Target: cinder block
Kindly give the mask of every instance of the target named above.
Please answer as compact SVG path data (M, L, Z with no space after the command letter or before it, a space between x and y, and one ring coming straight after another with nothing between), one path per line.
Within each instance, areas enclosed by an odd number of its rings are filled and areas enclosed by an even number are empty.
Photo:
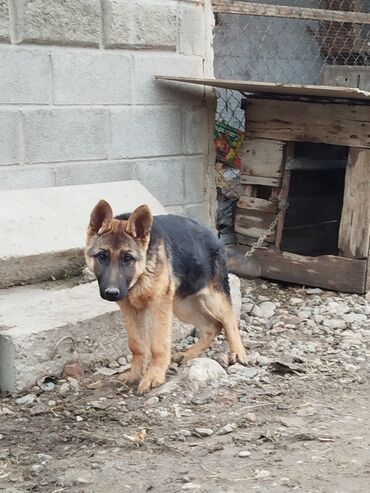
M12 103L16 103L20 104L24 103L43 104L51 102L51 94L49 64L48 56L45 52L41 52L28 50L14 46L8 47L0 47L0 103L7 104Z
M157 160L145 160L137 163L136 170L136 178L165 206L184 203L184 187L183 162L183 158L159 159Z
M36 166L5 166L0 168L0 190L13 190L46 187L51 187L55 185L53 170L48 168Z
M193 204L185 205L184 210L184 215L199 222L207 227L212 227L211 223L210 216L209 206L205 203L198 204Z
M20 133L20 114L16 112L4 112L0 112L0 164L12 164L19 163L21 145L19 131Z
M19 22L19 31L17 34L17 38L25 42L33 42L47 44L53 44L87 46L98 46L101 34L100 23L100 9L99 0L15 0L19 3L23 3L23 22Z
M183 216L185 216L185 207L184 205L181 205L177 206L167 206L166 208L166 212L169 214L173 214Z
M157 80L155 79L155 75L163 75L189 77L203 77L203 60L199 57L187 57L176 54L159 55L154 57L152 53L146 53L135 56L135 70L134 101L141 104L146 103L152 103L159 104L168 102L191 101L193 104L197 99L201 100L204 91L201 86Z
M204 57L205 55L205 14L203 5L197 5L183 4L179 10L179 24L178 47L179 53L186 55L198 55Z
M103 159L108 157L108 111L101 109L50 109L29 111L24 112L26 145L26 159L32 163L41 162L51 162L81 160Z
M55 184L58 186L99 183L117 182L134 179L135 175L135 165L133 162L121 161L101 161L103 162L86 163L76 162L71 164L67 163L54 166L55 180Z
M9 39L9 17L8 4L7 0L0 0L0 40L3 41L8 41Z
M131 68L130 57L120 53L110 53L104 52L88 53L74 51L61 53L57 52L52 55L52 62L55 102L57 104L124 104L131 103L132 99L131 78Z
M204 107L197 108L193 107L188 107L184 109L184 149L186 154L192 154L207 153L209 144L208 131L208 117L209 119L208 109Z
M141 49L149 48L176 49L177 28L176 24L176 12L175 5L165 4L161 1L145 0L136 1L128 0L103 0L104 24L104 43L106 47L140 48Z
M151 156L159 156L182 154L182 109L171 106L143 107L137 106L135 107L130 107L112 112L111 119L112 158L142 157Z
M186 203L191 203L200 202L204 200L205 196L205 176L206 162L207 156L195 156L190 158L185 158L184 162L185 182L185 197Z

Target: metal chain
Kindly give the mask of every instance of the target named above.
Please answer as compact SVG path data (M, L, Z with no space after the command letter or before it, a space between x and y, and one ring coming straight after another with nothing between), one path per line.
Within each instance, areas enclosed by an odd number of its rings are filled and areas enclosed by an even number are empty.
M289 205L286 200L278 199L275 200L271 199L270 200L278 205L278 210L277 214L274 219L269 226L264 232L244 255L246 257L251 257L257 249L260 249L266 239L274 230L278 223L280 218Z

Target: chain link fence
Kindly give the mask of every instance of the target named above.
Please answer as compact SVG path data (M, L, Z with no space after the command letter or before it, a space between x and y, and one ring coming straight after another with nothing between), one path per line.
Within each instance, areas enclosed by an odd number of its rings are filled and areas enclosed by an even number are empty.
M241 15L233 13L218 13L220 1L214 0L216 21L214 33L214 69L216 78L303 84L318 84L347 86L370 90L370 25L364 14L370 14L370 0L271 0L237 3L247 5L249 15ZM239 156L240 146L244 136L244 112L241 108L241 95L235 91L218 89L217 119L215 132L217 183L220 200L235 202L239 196L241 190L239 182ZM303 12L303 18L296 18Z

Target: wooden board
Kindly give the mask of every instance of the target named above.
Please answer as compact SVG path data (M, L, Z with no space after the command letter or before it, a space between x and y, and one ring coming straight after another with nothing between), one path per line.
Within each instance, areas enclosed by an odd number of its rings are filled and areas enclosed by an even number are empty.
M260 262L262 271L262 277L277 280L341 291L361 294L365 292L366 269L366 260L351 259L329 255L328 256L310 257L283 252L278 252L270 247L269 249L259 250L255 252L255 258Z
M366 106L347 104L330 104L307 102L268 100L249 98L247 102L246 117L246 130L247 138L254 137L276 139L286 141L319 142L323 143L370 148L370 135L369 131L370 121L370 108Z
M272 213L267 213L254 210L250 210L240 209L237 206L235 217L235 232L241 234L255 238L259 238L268 228L276 215ZM273 234L266 239L269 241L274 241L275 235Z
M259 211L263 212L276 213L277 211L277 206L271 201L259 198L253 197L241 196L237 204L238 207L242 209L250 209Z
M344 12L340 10L329 10L310 8L295 7L283 5L260 4L256 3L225 0L212 0L213 12L243 15L297 19L302 19L322 21L328 21L344 23L349 23L370 24L370 15L366 13L356 12Z
M270 177L281 178L283 170L285 142L263 139L247 139L243 144L241 154L241 173L246 175L264 177Z
M272 82L266 82L242 80L218 79L200 78L180 77L159 75L155 75L156 80L163 80L222 88L239 91L243 93L252 93L295 96L322 98L335 98L361 100L370 103L370 92L351 87L340 87L317 85L287 84Z
M251 185L260 185L274 187L280 187L281 185L281 179L279 178L265 177L255 176L241 175L240 179L242 184Z
M369 255L370 227L370 149L350 149L345 181L344 199L339 234L339 248L343 255L347 257L360 258L365 258Z

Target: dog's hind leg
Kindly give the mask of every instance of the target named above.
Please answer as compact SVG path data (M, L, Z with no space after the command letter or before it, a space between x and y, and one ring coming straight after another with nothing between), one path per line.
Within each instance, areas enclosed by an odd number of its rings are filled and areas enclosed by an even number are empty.
M197 357L203 352L210 347L214 340L221 332L223 325L210 314L203 301L199 296L195 295L184 300L177 300L174 306L174 310L177 317L184 322L193 324L200 330L200 338L194 345L184 352L173 353L172 360L178 362L184 362Z

